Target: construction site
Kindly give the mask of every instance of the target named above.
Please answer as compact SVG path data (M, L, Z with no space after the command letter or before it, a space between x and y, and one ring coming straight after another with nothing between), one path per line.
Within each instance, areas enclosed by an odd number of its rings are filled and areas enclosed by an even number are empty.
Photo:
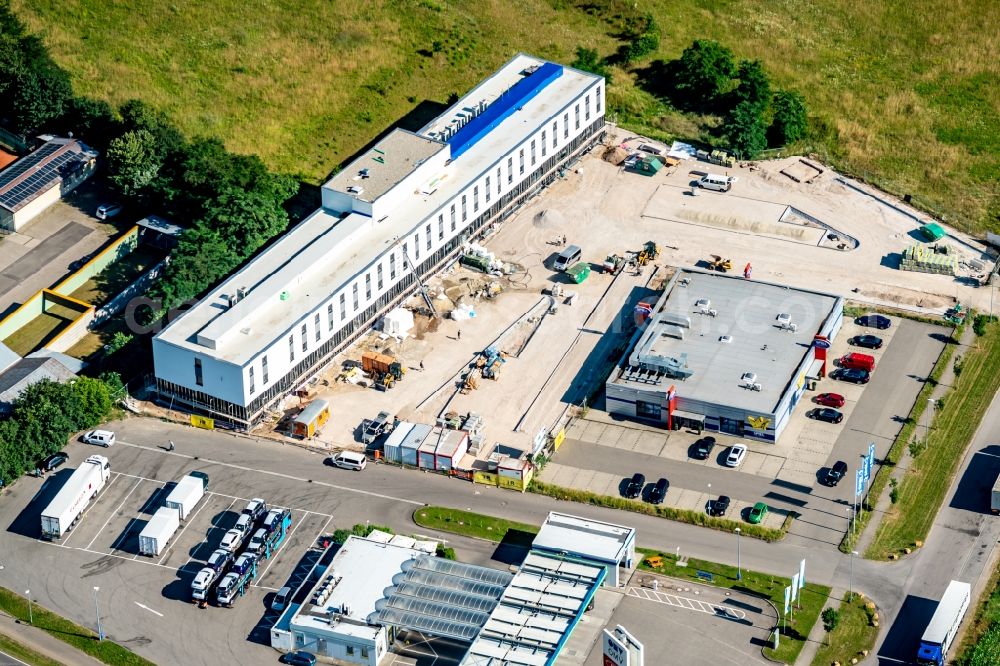
M439 433L453 427L473 431L462 458L448 465L449 474L494 468L505 458L524 460L543 449L551 450L568 418L601 397L603 384L636 330L634 312L640 304L654 302L677 268L695 268L832 294L862 306L898 308L937 317L954 316L973 307L989 313L996 256L986 244L936 223L905 204L805 159L795 158L739 165L724 155L691 154L612 130L610 138L478 244L467 246L461 259L426 283L423 290L386 318L385 325L365 336L283 403L257 432L291 438L294 417L315 399L329 403L330 421L302 443L322 449L355 448L382 456L381 444L400 421L414 439L417 424ZM554 259L570 244L581 248L581 260L564 271L553 270ZM706 173L731 177L731 191L718 192L696 187ZM382 411L391 422L374 441L364 441L364 429ZM666 164L651 174L639 174L625 162L649 157Z

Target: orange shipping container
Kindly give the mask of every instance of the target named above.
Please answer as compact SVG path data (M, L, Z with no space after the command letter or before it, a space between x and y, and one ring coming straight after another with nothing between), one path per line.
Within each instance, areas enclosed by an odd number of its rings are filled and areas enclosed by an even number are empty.
M362 370L367 373L375 372L384 373L389 372L390 366L396 360L391 356L381 354L374 352L364 352L362 355Z

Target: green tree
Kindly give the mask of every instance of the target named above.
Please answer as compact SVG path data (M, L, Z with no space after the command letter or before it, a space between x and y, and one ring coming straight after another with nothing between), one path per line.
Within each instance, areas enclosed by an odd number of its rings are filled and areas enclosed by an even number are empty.
M196 296L237 267L240 263L241 257L233 253L226 241L216 232L201 225L198 225L184 232L165 269L163 277L154 287L151 294L160 299L165 309L176 307Z
M599 57L598 52L594 49L589 49L579 45L576 50L576 59L571 63L571 67L583 71L589 72L605 78L609 84L612 79L611 73L603 59Z
M112 339L105 347L105 354L110 355L116 353L131 343L134 337L121 331L117 331L112 338Z
M19 432L17 422L12 419L2 419L0 423L0 480L5 486L21 476L25 471L34 467L35 461L29 458L32 452L30 447L24 440Z
M43 127L46 123L62 116L68 101L72 96L72 90L67 73L54 64L47 56L25 62L13 72L12 82L8 89L9 108L16 131L23 133L33 132ZM22 39L23 43L34 38Z
M841 614L840 611L831 607L827 607L821 614L824 628L828 633L834 630L839 623Z
M652 14L647 13L629 22L623 36L625 43L619 53L624 63L630 63L640 59L654 52L659 48L660 40L659 28Z
M724 129L729 141L731 148L739 159L753 159L767 146L766 127L759 111L752 103L745 101L739 103L728 116Z
M780 90L773 96L772 105L774 114L772 123L769 130L769 134L772 145L785 145L796 141L803 137L807 128L807 110L803 96L797 92Z
M277 201L259 190L232 189L225 192L217 199L206 205L207 212L203 222L204 226L216 232L220 237L229 241L231 251L242 259L249 256L273 237L286 229L288 224L288 215Z
M169 157L182 149L186 143L183 136L172 124L165 115L140 100L129 100L120 106L119 111L123 130L147 130L154 138L154 145L157 156L163 163Z
M111 140L119 131L119 123L111 106L106 101L74 96L67 103L63 117L59 120L58 129L61 133L72 132L74 136L81 138L89 145L96 148L102 152L106 151Z
M769 78L760 60L742 60L739 66L737 77L740 81L737 87L733 92L733 107L743 102L749 103L762 114L767 108L771 100L771 87Z
M159 174L162 164L154 135L146 129L128 130L119 137L110 142L107 152L108 177L112 184L126 197L136 199L148 193L151 186Z
M673 64L676 93L677 99L684 100L687 106L705 110L716 104L729 85L736 72L735 60L731 51L714 40L695 40Z

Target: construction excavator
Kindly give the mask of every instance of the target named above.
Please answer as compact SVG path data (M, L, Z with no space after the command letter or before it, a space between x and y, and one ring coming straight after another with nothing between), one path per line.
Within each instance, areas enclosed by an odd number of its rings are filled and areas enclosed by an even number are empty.
M647 241L645 244L643 249L637 254L637 262L638 266L644 266L651 261L655 261L660 251L660 249L654 241Z
M712 254L710 262L709 260L708 265L709 270L714 270L723 273L733 269L733 264L731 259L721 257L721 256Z

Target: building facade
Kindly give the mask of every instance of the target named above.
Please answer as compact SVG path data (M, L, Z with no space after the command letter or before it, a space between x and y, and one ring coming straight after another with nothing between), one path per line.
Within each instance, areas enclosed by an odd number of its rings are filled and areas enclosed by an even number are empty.
M295 389L418 287L420 278L434 273L455 258L462 243L480 236L515 212L527 199L552 182L563 168L599 142L604 128L604 79L520 54L417 133L394 130L322 187L322 206L156 336L153 345L157 389L161 402L216 418L239 428L251 428L273 404Z

